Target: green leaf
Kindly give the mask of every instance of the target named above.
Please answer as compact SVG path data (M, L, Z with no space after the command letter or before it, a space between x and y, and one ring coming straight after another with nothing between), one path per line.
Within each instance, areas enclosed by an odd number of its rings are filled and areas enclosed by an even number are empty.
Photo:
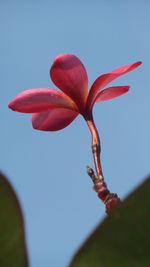
M28 265L27 255L25 242L24 231L24 226L22 214L19 202L14 191L12 187L8 181L4 176L3 174L0 174L0 266L3 267L27 267Z
M103 221L89 238L83 245L79 250L71 262L70 267L138 267L150 267L150 178L149 178L141 185L131 194L124 200L120 207L115 210L109 217L106 217Z

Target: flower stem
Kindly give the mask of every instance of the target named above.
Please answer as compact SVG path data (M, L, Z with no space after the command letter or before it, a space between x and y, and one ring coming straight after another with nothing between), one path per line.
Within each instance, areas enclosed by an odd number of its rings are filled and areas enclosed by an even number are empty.
M100 140L98 132L96 127L94 123L93 117L91 115L91 120L88 120L86 121L91 133L92 139L92 150L94 161L97 176L100 180L104 180L101 164L100 156L101 150Z
M120 200L117 195L118 194L110 193L110 192L107 187L106 183L104 182L104 178L102 170L100 156L101 148L99 135L96 127L94 123L93 117L91 113L90 118L86 119L87 124L90 130L92 138L92 150L94 161L96 172L96 176L94 173L93 169L87 166L87 172L88 174L91 178L94 184L94 190L98 193L98 197L103 201L106 206L106 213L109 214L110 214L115 207L119 205L121 201Z

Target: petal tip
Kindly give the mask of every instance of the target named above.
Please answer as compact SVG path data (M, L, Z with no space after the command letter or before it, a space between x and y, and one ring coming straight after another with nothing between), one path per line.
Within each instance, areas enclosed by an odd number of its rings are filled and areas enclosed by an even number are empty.
M131 87L132 86L130 86L124 86L124 87L128 92Z
M14 101L13 100L8 104L8 108L14 111L16 111L15 104L14 106Z
M67 60L67 63L69 59L69 61L74 59L77 58L75 55L71 54L59 54L61 55L56 55L58 56L54 57L53 62L53 64L57 65L55 64L60 64L66 62Z
M67 57L77 57L75 55L67 53L63 53L65 54L60 54L54 57L54 61L66 58Z
M11 108L11 101L8 105L8 108L12 109Z
M136 65L139 66L142 64L142 61L139 61L134 64L138 64Z

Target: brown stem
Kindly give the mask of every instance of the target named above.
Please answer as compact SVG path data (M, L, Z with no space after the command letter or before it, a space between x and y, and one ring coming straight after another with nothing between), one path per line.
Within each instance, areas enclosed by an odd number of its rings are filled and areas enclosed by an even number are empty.
M105 205L106 209L106 213L109 215L121 202L117 195L118 194L110 193L110 192L107 187L106 183L102 180L98 178L95 175L93 169L88 166L87 167L87 172L89 176L90 176L92 180L94 185L93 189L97 192L98 196L103 202Z
M92 149L94 161L96 172L96 177L93 170L93 169L87 166L87 172L88 174L91 178L94 184L94 190L98 193L98 197L105 203L106 207L106 213L109 214L110 214L115 207L121 202L117 195L118 194L110 193L110 192L107 187L106 183L104 182L104 178L101 165L100 154L101 150L100 141L99 135L92 116L91 114L90 119L86 119L87 124L90 130L92 138Z

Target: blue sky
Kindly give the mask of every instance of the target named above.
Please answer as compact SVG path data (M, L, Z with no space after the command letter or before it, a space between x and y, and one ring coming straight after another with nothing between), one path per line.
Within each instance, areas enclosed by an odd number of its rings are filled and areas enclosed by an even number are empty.
M87 70L89 78L89 86L100 75L113 69L139 60L143 61L143 65L137 69L113 82L112 85L131 85L131 91L127 94L116 99L96 104L94 111L94 118L101 137L102 151L102 163L104 175L110 190L123 198L137 186L150 172L149 155L150 122L149 115L150 89L149 83L150 39L149 31L150 25L149 11L150 2L145 0L141 1L113 1L107 0L101 1L6 1L0 0L0 29L1 33L0 52L1 62L0 66L1 80L0 101L1 135L1 170L8 176L16 191L21 202L25 218L27 242L31 267L66 267L76 250L104 216L104 206L99 200L92 189L92 184L85 171L86 164L93 166L90 144L90 134L84 121L80 116L64 130L56 132L42 132L33 130L30 121L30 115L13 112L7 108L7 104L20 92L26 89L45 87L56 88L49 77L49 69L55 56L64 53L71 53L77 55L83 62Z

